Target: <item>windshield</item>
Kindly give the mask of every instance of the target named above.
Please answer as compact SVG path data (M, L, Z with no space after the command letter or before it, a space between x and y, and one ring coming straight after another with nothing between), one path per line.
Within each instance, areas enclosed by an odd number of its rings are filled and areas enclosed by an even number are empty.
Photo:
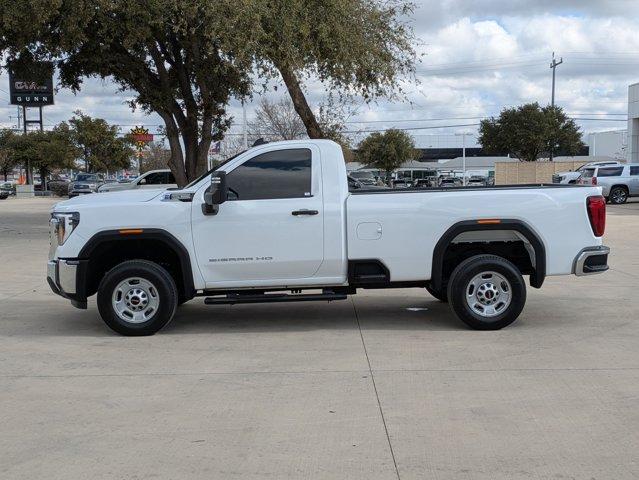
M228 163L247 151L248 150L244 150L232 156L227 159L216 165L211 169L203 174L187 185L183 188L189 188L200 182L203 179L212 174L212 173Z
M97 180L97 176L92 174L79 174L75 176L75 181L95 181Z

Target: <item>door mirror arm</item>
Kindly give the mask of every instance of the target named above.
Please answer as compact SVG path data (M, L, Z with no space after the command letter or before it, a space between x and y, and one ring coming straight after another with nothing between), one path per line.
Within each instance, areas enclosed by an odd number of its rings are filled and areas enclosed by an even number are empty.
M202 213L205 215L216 215L219 210L219 206L227 200L228 196L228 187L226 179L226 172L220 171L212 173L211 177L211 185L204 194L204 202L202 205Z

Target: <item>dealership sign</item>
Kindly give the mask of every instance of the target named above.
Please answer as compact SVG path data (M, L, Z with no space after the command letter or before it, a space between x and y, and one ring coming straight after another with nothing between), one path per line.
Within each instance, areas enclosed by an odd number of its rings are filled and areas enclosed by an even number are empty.
M53 77L49 77L42 81L38 81L26 78L20 78L10 72L9 71L10 91L10 103L14 105L31 106L38 106L51 105L54 103L53 96L54 91L53 86Z

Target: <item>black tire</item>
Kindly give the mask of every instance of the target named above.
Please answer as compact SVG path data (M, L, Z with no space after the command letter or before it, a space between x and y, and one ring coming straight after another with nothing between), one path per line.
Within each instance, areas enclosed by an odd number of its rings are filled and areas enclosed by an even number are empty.
M614 186L611 190L609 194L609 199L611 203L617 205L626 203L629 195L627 190L623 187L619 186Z
M178 302L178 294L176 285L170 274L163 268L155 263L144 260L132 260L123 262L112 269L104 276L98 288L97 299L98 310L103 320L111 329L120 334L128 336L138 336L153 335L167 324L175 314ZM138 278L148 282L151 286L142 298L157 302L157 309L149 308L149 317L136 323L123 319L116 310L113 304L113 298L118 286L129 278ZM136 298L131 298L132 303L137 297L137 302L132 306L133 310L142 306L139 294ZM137 279L125 288L130 288L129 292L135 293ZM132 315L131 311L126 311L123 316ZM122 295L124 290L119 289Z
M429 294L438 300L445 303L448 303L448 301L446 289L443 290L445 291L441 291L433 289L430 285L428 285L425 287Z
M456 316L470 327L477 330L496 330L506 327L515 321L523 309L526 299L526 288L524 280L518 269L509 261L501 257L493 255L477 255L463 261L455 268L449 280L447 292L450 306ZM488 305L477 299L472 309L466 295L470 292L477 292L489 285L491 298L487 293L476 293L477 297L481 294ZM502 305L503 310L499 311L499 299L504 297L509 290L511 303ZM486 280L480 287L471 286L471 281L484 272L485 278L479 277L479 282ZM508 281L504 283L491 273L495 273ZM495 309L494 316L487 316L490 309ZM479 313L482 309L486 314Z

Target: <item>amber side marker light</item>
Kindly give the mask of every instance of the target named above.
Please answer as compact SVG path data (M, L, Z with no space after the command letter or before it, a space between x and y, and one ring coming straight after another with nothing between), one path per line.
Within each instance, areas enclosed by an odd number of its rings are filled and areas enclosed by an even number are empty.
M119 230L119 233L123 235L130 235L139 234L143 233L143 229L126 229L122 230Z
M500 224L501 222L501 220L497 219L485 219L481 220L478 220L477 223L480 224Z

